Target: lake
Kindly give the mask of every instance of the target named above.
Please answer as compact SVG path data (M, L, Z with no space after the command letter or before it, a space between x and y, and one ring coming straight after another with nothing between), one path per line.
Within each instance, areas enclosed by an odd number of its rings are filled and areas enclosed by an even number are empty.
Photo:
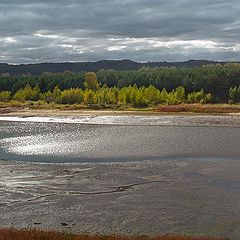
M193 117L173 117L149 117L138 116L132 117L129 116L124 118L110 117L106 117L102 118L102 123L99 119L93 118L76 119L28 118L0 118L0 158L6 160L57 163L78 163L101 162L109 163L114 162L127 162L147 160L188 159L237 159L240 155L240 128L228 126L194 126L190 121L195 121ZM203 117L198 121L213 122L220 118Z

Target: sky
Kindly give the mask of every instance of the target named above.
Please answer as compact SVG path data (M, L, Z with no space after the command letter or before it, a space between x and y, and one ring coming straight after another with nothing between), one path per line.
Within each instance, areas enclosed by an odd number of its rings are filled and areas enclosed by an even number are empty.
M191 59L201 59L221 61L240 61L240 0L234 0L47 0L0 0L0 62L12 63L69 62L96 61L106 59L118 60L127 59L140 62L157 61L185 61Z

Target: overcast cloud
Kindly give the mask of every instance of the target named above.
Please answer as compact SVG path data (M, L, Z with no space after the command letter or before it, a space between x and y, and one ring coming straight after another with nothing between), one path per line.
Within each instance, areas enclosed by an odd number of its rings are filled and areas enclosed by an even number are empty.
M95 61L103 59L129 59L137 61L182 61L190 59L203 59L225 61L240 60L240 0L117 0L40 0L0 0L0 62L19 63L76 61Z

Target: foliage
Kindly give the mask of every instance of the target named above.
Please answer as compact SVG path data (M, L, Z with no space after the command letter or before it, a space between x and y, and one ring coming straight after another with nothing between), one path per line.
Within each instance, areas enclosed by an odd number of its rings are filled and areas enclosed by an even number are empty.
M36 101L40 99L40 88L37 86L36 85L33 89L30 85L26 85L25 87L20 89L21 90L18 90L14 96L14 99L18 101L25 101L27 100Z
M95 92L93 91L94 90L88 89L84 91L84 102L86 105L91 104L97 103L96 102Z
M82 90L78 88L74 89L75 88L70 88L72 89L65 90L61 92L59 92L60 96L59 94L60 103L67 104L69 104L82 103L84 98L84 94L83 90ZM58 96L56 99L56 103L58 100ZM53 92L53 98L54 96L54 90Z
M61 91L59 87L58 88L58 84L57 87L56 85L52 93L53 101L57 103L61 101ZM77 93L72 93L75 94Z
M190 103L211 103L212 101L212 97L211 93L208 94L204 93L203 88L201 91L189 93L187 96L187 102Z
M97 75L93 72L87 72L85 75L85 80L84 85L85 89L90 89L94 91L98 90L99 88L99 83L97 77Z
M230 101L232 101L234 103L239 103L240 101L240 86L237 87L236 85L235 87L233 87L229 89L229 93Z
M190 68L160 67L162 68L143 68L138 70L128 71L124 71L102 70L98 72L85 72L75 73L68 71L61 73L50 73L46 72L35 76L30 74L19 76L12 76L9 74L4 74L0 75L0 92L4 92L9 96L0 98L0 101L8 101L9 97L18 101L36 101L40 99L47 102L64 103L66 102L88 104L96 104L103 107L110 105L131 105L138 107L161 104L167 104L172 105L184 103L202 103L217 102L221 103L230 101L232 103L239 103L240 88L235 86L240 86L240 64L228 64L224 65L207 65L202 67ZM86 89L79 93L81 97L70 97L75 94L73 89ZM72 88L72 91L63 92Z
M11 98L11 92L9 91L1 91L0 94L0 102L8 102Z
M97 105L100 107L115 106L127 106L127 105L139 108L161 104L175 105L185 103L209 103L213 100L211 94L206 94L203 90L196 92L189 93L186 95L184 87L178 87L174 90L168 91L166 89L160 90L151 85L148 87L137 87L136 85L127 87L123 87L121 90L116 87L109 88L105 85L97 90L96 91L89 89L83 90L79 88L72 88L61 91L57 85L53 91L48 91L44 93L40 93L40 89L36 87L32 89L28 84L25 88L19 90L13 97L13 99L23 102L26 101L34 101L43 100L48 103L74 104ZM0 92L0 100L5 101L10 101L11 92ZM3 94L8 95L1 98Z

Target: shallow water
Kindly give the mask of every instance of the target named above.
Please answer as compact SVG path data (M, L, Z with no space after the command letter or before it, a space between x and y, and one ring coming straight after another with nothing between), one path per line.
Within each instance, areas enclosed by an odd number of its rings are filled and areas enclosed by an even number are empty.
M235 116L227 115L223 116L205 115L157 115L95 115L79 115L81 116L70 117L72 116L66 117L67 116L61 117L43 117L29 116L25 117L7 116L0 116L0 121L23 122L28 122L51 123L72 123L100 125L127 125L134 126L138 125L151 126L187 126L191 125L192 126L196 125L199 126L236 126L240 127L240 120L239 116Z
M79 123L80 118L71 120L62 118L57 119L45 118L32 118L16 119L0 119L6 121L0 121L0 159L12 160L40 162L57 162L62 163L81 162L127 162L141 160L157 160L189 158L198 158L207 159L211 158L226 159L238 159L240 155L240 142L239 138L240 134L240 128L232 127L219 127L207 126L209 127L187 126L192 121L197 120L189 117L184 120L180 117L167 117L163 118L134 116L130 122L131 116L126 118L103 117L105 125L92 124L98 121L92 117L84 118L85 122L90 124ZM168 121L170 125L176 125L178 122L181 126L161 126L160 121ZM207 122L207 118L203 117L199 120ZM126 121L130 123L126 125Z

